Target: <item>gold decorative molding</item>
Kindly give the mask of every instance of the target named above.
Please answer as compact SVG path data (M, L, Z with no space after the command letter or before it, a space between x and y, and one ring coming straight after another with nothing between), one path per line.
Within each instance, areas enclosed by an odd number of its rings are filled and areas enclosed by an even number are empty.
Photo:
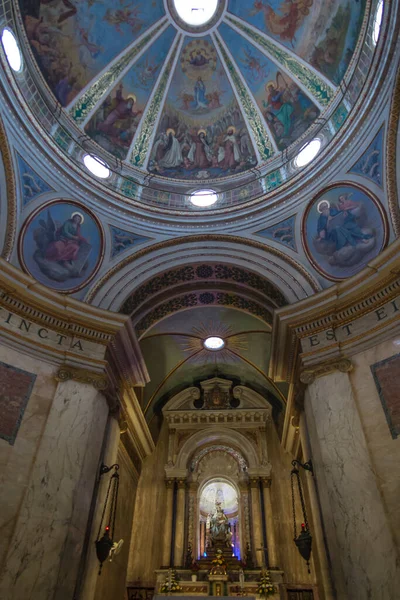
M108 382L106 374L97 373L86 369L84 369L68 366L64 366L59 368L55 378L59 382L65 382L71 380L81 383L93 385L94 388L99 391L105 391L108 387Z
M398 202L397 177L397 165L400 160L400 156L396 155L400 112L400 68L396 78L390 111L388 126L386 150L386 178L388 197L388 202L391 219L394 231L398 238L400 235L400 210Z
M331 373L337 370L343 373L349 373L353 368L353 364L349 359L345 358L341 358L339 359L325 362L315 366L311 368L304 369L300 374L300 381L305 384L309 384L314 383L315 379Z
M124 327L129 318L123 315L96 308L75 299L66 297L40 284L33 278L10 264L0 257L0 306L21 317L58 333L65 334L106 346L114 337L117 332Z
M6 179L7 199L7 220L4 244L3 248L1 252L1 257L8 261L12 251L15 239L17 218L16 188L14 172L12 162L11 153L7 139L6 131L2 121L0 118L0 150L2 157Z

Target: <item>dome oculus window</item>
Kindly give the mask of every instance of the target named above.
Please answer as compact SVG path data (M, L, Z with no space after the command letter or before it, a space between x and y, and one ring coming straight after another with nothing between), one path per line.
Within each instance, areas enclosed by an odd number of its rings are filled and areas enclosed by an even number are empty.
M218 7L218 0L172 0L176 11L179 16L187 25L194 26L200 26L206 24L212 19L216 12Z
M20 72L22 68L22 55L20 50L15 36L11 30L7 28L5 28L2 33L1 41L7 58L8 63L12 70L16 72Z
M198 190L191 195L190 200L193 205L199 207L207 207L212 205L216 203L218 198L216 193L212 190Z
M319 151L321 146L321 141L316 138L304 146L302 148L294 160L295 166L299 168L306 166L308 164L315 158Z
M215 336L212 336L207 338L203 341L204 346L207 350L216 351L223 349L225 345L225 343L223 339L219 337Z
M86 154L83 158L83 161L87 169L94 175L99 178L105 179L110 176L110 170L107 164L99 158L93 155Z
M373 27L372 36L373 44L376 45L378 41L379 37L383 14L383 0L380 0L378 4L376 9L373 23Z

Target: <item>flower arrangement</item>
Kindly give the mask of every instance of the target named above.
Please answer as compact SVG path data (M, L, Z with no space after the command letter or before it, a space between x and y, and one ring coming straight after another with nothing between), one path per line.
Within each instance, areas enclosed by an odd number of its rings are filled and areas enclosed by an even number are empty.
M220 549L219 548L216 552L216 557L212 560L210 574L213 575L217 575L223 574L221 575L226 575L227 568L227 564Z
M163 584L160 589L160 593L174 593L181 592L182 588L179 584L179 579L177 573L175 569L169 569L168 576L166 580Z
M275 594L276 590L275 586L272 583L270 574L269 570L263 570L262 572L260 581L258 586L257 593L261 596L266 598Z
M199 564L195 561L193 561L190 566L192 573L195 573L199 571L200 569L200 568Z

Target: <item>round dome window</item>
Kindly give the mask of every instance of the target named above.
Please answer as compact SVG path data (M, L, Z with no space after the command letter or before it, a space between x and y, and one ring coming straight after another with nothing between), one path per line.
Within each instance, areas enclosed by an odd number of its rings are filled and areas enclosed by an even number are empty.
M191 194L190 200L193 205L197 207L207 207L212 205L216 203L218 198L214 190L199 190Z
M172 0L176 11L182 21L191 26L201 26L207 23L212 19L216 12L218 7L218 0Z

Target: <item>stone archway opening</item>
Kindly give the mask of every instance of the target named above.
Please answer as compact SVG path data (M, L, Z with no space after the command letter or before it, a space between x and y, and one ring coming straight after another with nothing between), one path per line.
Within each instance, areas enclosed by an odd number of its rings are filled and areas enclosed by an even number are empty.
M224 477L215 477L205 482L199 492L198 501L199 510L198 529L198 551L199 557L206 557L209 551L214 545L219 544L230 550L232 555L241 558L240 522L240 495L234 484Z

